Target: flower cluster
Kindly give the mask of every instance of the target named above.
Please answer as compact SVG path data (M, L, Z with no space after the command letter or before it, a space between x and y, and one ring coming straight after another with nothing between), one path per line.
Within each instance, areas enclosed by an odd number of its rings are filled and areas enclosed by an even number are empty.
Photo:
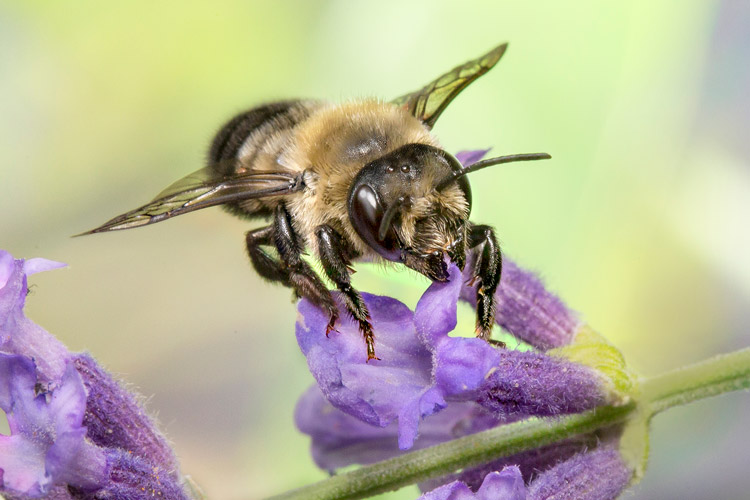
M23 310L27 293L27 277L33 273L59 268L62 264L42 259L18 260L0 249L0 407L6 414L10 430L10 436L0 436L0 493L8 498L101 499L135 500L158 497L170 500L188 499L174 454L136 398L86 354L72 353L60 342L25 316Z
M318 384L307 391L298 402L295 418L298 428L312 437L312 456L319 467L331 471L353 464L368 464L399 455L406 450L422 448L529 417L549 417L582 412L604 404L618 404L626 402L630 381L618 352L596 335L534 276L505 258L501 283L496 293L498 325L531 347L527 350L500 349L480 339L450 336L456 325L458 300L473 303L476 292L471 279L472 261L467 262L464 273L454 265L449 266L449 281L431 284L413 311L393 298L362 294L372 318L380 360L367 360L356 322L343 317L337 331L326 334L327 315L305 299L298 305L297 341ZM514 499L531 498L592 499L613 499L627 486L633 472L618 453L619 433L616 429L608 433L580 437L462 471L456 475L435 479L421 485L425 499ZM480 152L465 160L476 161L484 152Z

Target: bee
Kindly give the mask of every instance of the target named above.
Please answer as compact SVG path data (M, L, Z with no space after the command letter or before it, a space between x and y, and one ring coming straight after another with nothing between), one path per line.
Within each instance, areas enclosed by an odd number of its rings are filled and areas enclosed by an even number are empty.
M375 338L368 309L359 292L351 286L352 263L357 260L399 263L435 281L448 280L448 260L464 269L468 253L473 254L473 280L477 285L476 336L489 340L495 317L494 293L500 281L502 265L501 253L493 227L469 222L472 199L467 174L492 165L517 161L549 159L546 153L520 154L487 159L464 167L454 156L442 149L431 130L442 112L464 88L491 69L506 51L504 43L484 55L455 68L416 91L387 102L368 98L337 104L316 100L290 100L261 105L235 116L219 130L210 146L208 166L174 183L147 204L116 217L83 235L145 226L200 209L220 205L237 217L266 220L268 225L246 232L245 239L250 261L261 278L290 287L298 298L306 297L329 315L327 333L335 329L340 313L329 288L302 255L309 250L318 258L328 279L337 287L348 313L357 322L366 344L367 361L375 358Z

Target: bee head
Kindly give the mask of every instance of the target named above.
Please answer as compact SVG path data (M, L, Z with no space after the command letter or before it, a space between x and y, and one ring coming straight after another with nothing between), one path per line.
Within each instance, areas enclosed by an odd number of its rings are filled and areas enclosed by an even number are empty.
M444 253L462 267L464 258L467 223L471 207L471 193L468 179L460 174L463 169L458 160L448 153L436 147L424 144L407 144L365 165L356 176L350 189L347 203L349 218L357 234L382 257L390 261L403 262L407 259L406 253L415 256L442 260Z

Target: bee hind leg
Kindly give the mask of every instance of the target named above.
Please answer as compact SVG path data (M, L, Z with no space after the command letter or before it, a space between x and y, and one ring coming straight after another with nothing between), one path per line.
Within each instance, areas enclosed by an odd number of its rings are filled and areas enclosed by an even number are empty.
M469 232L469 245L475 257L472 282L477 283L476 302L477 319L476 324L477 336L485 340L489 340L495 320L495 292L500 282L502 267L502 257L493 228L486 225L471 225ZM492 344L505 344L495 340Z
M374 334L368 309L358 291L351 286L349 265L351 264L350 259L353 253L342 236L330 226L326 225L316 227L316 235L318 242L318 253L325 272L328 277L343 295L346 307L351 316L358 322L359 328L363 335L367 346L367 360L378 359L375 354L374 343Z
M286 287L292 288L298 297L306 297L319 307L327 312L329 317L328 331L332 330L338 316L338 309L329 291L311 267L301 259L302 250L295 235L292 230L288 214L282 206L277 212L273 224L269 226L248 232L246 236L246 243L249 256L256 272L269 281L282 283ZM261 246L271 246L277 249L280 258L271 257Z

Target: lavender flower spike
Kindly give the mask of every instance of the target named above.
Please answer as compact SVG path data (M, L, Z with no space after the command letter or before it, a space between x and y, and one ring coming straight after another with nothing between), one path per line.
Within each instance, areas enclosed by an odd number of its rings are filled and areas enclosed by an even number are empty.
M33 272L60 267L58 263L37 259L27 261L15 260L6 252L0 250L0 407L7 413L11 436L0 436L0 493L10 494L12 498L30 498L44 495L56 499L107 499L138 500L157 497L167 500L187 500L174 454L132 393L128 392L88 355L72 353L51 335L25 317L23 310L27 288L27 275Z
M88 437L98 446L123 448L148 460L162 469L174 473L178 470L177 461L165 438L158 430L132 393L126 390L89 355L72 353L52 335L26 317L23 311L27 289L27 277L30 273L58 268L65 265L43 259L15 260L6 252L0 249L0 351L24 356L34 360L40 385L50 392L58 386L68 364L72 363L80 374L88 395L84 423L88 429Z
M134 394L127 390L107 372L99 366L91 356L85 353L72 355L72 362L80 375L88 394L86 411L83 424L87 426L89 438L95 443L106 448L118 448L129 450L131 454L146 459L154 466L158 467L165 473L178 477L179 467L175 456L166 439L143 408Z

